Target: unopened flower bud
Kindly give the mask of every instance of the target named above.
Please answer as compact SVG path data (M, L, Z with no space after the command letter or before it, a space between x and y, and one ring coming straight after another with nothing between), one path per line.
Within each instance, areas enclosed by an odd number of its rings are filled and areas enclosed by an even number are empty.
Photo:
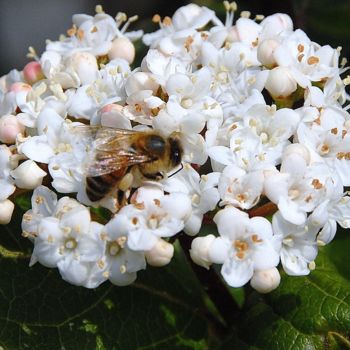
M86 52L75 52L69 59L69 65L78 75L80 79L82 85L89 84L93 82L97 79L98 75L98 66L97 61L95 56L90 53Z
M125 89L128 96L132 94L141 90L151 90L155 93L159 87L159 85L155 80L150 73L140 72L135 72L137 73L131 75L127 80L125 85Z
M14 93L23 92L28 92L32 90L32 87L28 84L21 82L16 82L11 85L9 91L16 92Z
M267 39L269 40L265 40L258 46L257 53L257 57L260 62L265 66L270 67L275 65L276 61L274 56L274 52L276 48L280 45L278 41L271 39Z
M296 80L292 77L291 73L288 68L282 67L276 67L270 71L267 80L264 87L268 90L272 97L279 98L287 97L291 95L297 88L297 84Z
M14 115L5 115L0 118L0 140L2 143L11 144L15 143L16 139L16 137L19 133L23 133L25 129L24 125L20 123Z
M4 225L8 224L11 220L12 215L14 210L14 203L7 199L3 201L0 201L0 224Z
M174 252L174 248L172 244L169 243L162 239L159 239L157 243L155 245L151 250L145 252L145 254L146 260L149 265L159 267L167 265L171 260L173 256Z
M228 28L228 35L227 33L226 41L231 43L236 42L240 40L238 31L236 26L232 26L229 30Z
M135 55L135 48L131 41L128 38L124 37L120 37L113 40L111 48L108 54L109 59L112 60L117 58L124 59L130 64L134 61Z
M268 293L275 289L279 286L280 282L280 275L277 269L278 268L273 267L273 268L265 270L257 271L254 272L253 276L250 281L251 286L257 291L260 293Z
M274 35L280 34L283 31L292 31L293 29L293 22L289 15L281 13L277 13L266 17L261 23L262 28L263 26L263 31L265 35L270 37Z
M15 179L16 186L20 188L27 189L33 189L41 185L43 177L46 175L46 172L41 169L35 162L31 160L27 160L19 165L16 169L11 172L11 176Z
M307 164L309 164L310 160L310 153L308 149L303 145L298 143L295 143L288 145L285 149L283 153L282 160L282 162L286 160L289 156L294 155L296 155L304 159Z
M198 237L193 240L192 243L190 251L190 255L192 259L196 264L205 268L208 269L212 263L212 262L209 257L208 252L209 254L209 249L211 245L215 239L214 235L211 234L204 237Z
M189 4L189 5L181 7L174 13L172 19L172 24L173 22L175 28L180 29L184 29L190 27L192 23L193 25L194 20L198 18L200 15L202 11L200 7L196 4Z
M30 84L33 84L38 81L44 78L44 76L42 71L41 64L38 62L34 61L29 63L24 67L23 72L24 79Z

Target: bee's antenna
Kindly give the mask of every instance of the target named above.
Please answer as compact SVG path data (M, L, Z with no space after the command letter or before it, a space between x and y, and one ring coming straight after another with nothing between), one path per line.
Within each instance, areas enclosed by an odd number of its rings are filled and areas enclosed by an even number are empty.
M183 169L184 167L183 163L181 161L181 167L173 173L168 176L169 178L175 175Z

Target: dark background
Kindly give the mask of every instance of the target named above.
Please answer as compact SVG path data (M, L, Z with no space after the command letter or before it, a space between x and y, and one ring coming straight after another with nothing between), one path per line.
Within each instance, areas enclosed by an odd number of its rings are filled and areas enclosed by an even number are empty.
M0 0L0 76L6 73L13 68L21 69L29 61L26 57L28 47L33 46L39 54L45 49L45 39L56 40L60 34L65 32L71 25L71 16L76 13L85 13L93 15L95 6L101 3L106 13L113 16L120 10L131 16L138 13L140 19L132 28L142 28L147 32L152 31L157 28L151 22L152 15L158 13L163 16L172 14L180 6L189 3L188 1L174 0L153 0L149 1L135 0L120 1L114 0ZM253 15L258 14L268 15L277 12L284 12L289 14L293 19L296 28L301 28L305 30L311 39L321 44L329 44L334 47L343 46L343 56L349 56L350 48L350 0L287 0L283 1L269 0L237 0L239 10L250 10ZM214 8L223 18L224 14L222 1L206 0L197 0L196 3Z

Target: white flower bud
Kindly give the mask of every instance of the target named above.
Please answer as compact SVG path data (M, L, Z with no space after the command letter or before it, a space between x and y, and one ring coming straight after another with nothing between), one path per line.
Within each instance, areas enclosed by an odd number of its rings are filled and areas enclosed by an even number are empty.
M43 177L46 175L46 172L41 169L35 162L31 160L27 160L19 165L16 169L11 172L11 176L15 179L15 183L17 187L25 189L33 189L41 185Z
M190 255L192 259L196 264L205 268L208 269L212 263L212 262L209 257L208 252L209 254L209 249L215 239L214 235L211 234L204 237L198 237L193 240L192 243L190 251Z
M274 35L280 34L283 31L293 31L293 22L289 15L281 13L276 13L265 18L261 23L263 27L263 31L265 35L270 37Z
M117 58L124 59L130 64L134 61L135 55L135 48L131 41L128 38L124 37L120 37L113 40L111 48L108 54L109 59L112 60Z
M190 27L194 20L200 15L202 11L200 7L198 5L194 4L188 4L188 5L180 7L173 15L172 20L173 23L175 28L180 29L184 29Z
M78 75L82 85L89 84L93 82L97 79L98 75L98 65L95 56L90 53L86 52L76 52L68 59L68 64Z
M0 141L3 143L11 144L15 143L16 139L16 137L19 133L23 133L25 129L24 125L20 123L14 115L5 115L0 118Z
M280 45L278 41L273 39L269 39L261 42L262 43L258 46L257 53L257 57L260 62L265 66L272 66L276 64L276 61L274 56L274 52L276 48Z
M167 265L171 260L173 256L174 252L174 248L172 244L169 243L162 239L159 239L157 243L155 244L151 250L145 252L145 254L146 260L149 265L159 267Z
M14 203L7 199L5 200L0 202L0 224L4 225L8 224L11 220L12 215L14 210Z
M266 82L265 87L273 97L280 98L287 97L291 95L297 88L297 82L292 76L288 68L282 67L276 67L270 71Z
M292 155L296 155L304 159L307 165L310 161L310 153L308 149L303 145L298 143L294 143L287 146L283 152L282 161L283 162L289 157Z
M251 286L257 291L260 293L268 293L275 289L279 286L280 282L280 275L277 269L278 268L273 267L273 268L265 270L257 271L254 272L253 276L250 281Z
M125 89L128 96L132 94L141 90L151 90L155 93L159 87L159 84L156 82L151 73L140 72L136 72L136 73L131 75L127 80L125 85Z
M233 26L228 29L228 33L226 39L226 41L231 43L240 41L239 34L236 26Z

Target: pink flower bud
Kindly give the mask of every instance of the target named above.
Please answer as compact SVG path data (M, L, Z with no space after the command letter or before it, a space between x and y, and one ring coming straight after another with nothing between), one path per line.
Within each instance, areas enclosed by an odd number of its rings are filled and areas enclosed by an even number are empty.
M25 126L20 123L14 115L5 115L0 118L0 140L2 143L11 144L15 143L16 139L16 137L19 133L23 133L25 129Z
M130 64L132 63L135 57L135 48L131 41L125 37L120 37L113 40L111 48L108 54L109 59L112 60L118 58L124 59Z
M42 73L41 64L38 62L34 61L29 63L24 67L23 72L24 79L30 84L33 84L38 81L44 78L43 71Z
M69 59L68 64L78 75L82 85L93 83L98 77L98 66L97 61L95 56L90 53L86 52L75 52Z
M159 267L167 265L171 260L173 256L174 252L174 248L172 244L169 243L162 239L159 239L157 243L155 245L151 250L145 252L145 255L147 262L149 265Z
M7 199L5 200L0 202L0 224L4 225L8 224L11 220L12 215L14 210L14 203Z
M113 111L119 111L119 112L124 108L120 105L116 104L109 104L105 105L105 106L101 108L100 112L101 114L106 113Z
M275 289L279 286L280 282L280 275L277 269L278 268L273 267L273 268L265 270L257 271L255 271L250 283L253 288L260 293L268 293Z

